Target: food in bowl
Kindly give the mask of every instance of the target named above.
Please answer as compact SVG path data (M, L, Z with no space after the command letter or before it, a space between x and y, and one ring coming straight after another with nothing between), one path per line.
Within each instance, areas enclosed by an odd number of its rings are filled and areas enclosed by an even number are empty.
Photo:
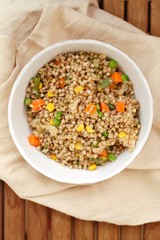
M53 160L72 168L95 170L98 165L102 165L109 161L115 161L118 155L126 149L133 151L137 142L139 131L141 127L138 115L139 114L140 104L136 98L131 79L121 70L116 60L107 58L106 54L90 52L78 51L58 55L52 60L44 65L38 72L36 76L31 79L27 88L24 102L26 106L27 119L33 133L28 137L29 143Z

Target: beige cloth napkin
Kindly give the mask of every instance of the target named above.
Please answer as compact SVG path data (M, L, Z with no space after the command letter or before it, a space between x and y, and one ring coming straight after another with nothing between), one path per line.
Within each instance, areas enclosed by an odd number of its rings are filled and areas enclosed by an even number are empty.
M99 9L97 5L96 1L76 0L61 1L51 0L39 0L15 1L10 0L6 1L1 1L0 16L0 67L1 71L0 78L0 178L9 184L12 188L21 198L28 199L60 211L78 218L89 220L107 221L112 223L133 225L160 220L160 159L159 155L160 137L160 113L159 109L160 99L160 70L159 66L160 58L160 39L155 37L149 36L124 21L113 16ZM117 47L129 55L137 64L146 76L152 92L154 103L154 120L152 130L149 139L142 151L134 162L124 171L108 180L95 184L87 186L77 186L56 182L44 176L33 169L21 156L17 150L11 138L8 127L7 114L7 106L10 93L13 84L16 80L18 74L22 68L31 57L42 49L58 41L68 39L77 39L82 38L97 39L111 44Z

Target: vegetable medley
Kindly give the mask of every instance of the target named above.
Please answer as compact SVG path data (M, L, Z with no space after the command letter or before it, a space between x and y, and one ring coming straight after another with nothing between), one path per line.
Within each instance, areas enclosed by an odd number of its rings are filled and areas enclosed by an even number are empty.
M27 118L32 131L32 133L28 138L29 143L50 158L62 164L72 168L95 170L98 165L102 165L109 161L115 161L118 155L126 149L130 151L134 150L140 128L140 122L138 117L138 113L140 106L138 101L136 100L132 82L129 78L118 66L118 62L114 59L107 58L106 54L99 54L91 52L82 52L77 52L67 53L57 56L51 61L43 66L38 72L36 76L31 79L27 88L24 103L26 107Z

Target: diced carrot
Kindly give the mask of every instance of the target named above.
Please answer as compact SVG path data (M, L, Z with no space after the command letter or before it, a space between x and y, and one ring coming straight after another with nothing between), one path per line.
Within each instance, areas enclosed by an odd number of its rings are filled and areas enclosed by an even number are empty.
M37 147L41 144L40 143L39 138L34 135L30 135L29 137L28 135L28 140L30 144L31 145Z
M100 108L102 112L110 112L110 110L106 103L104 102L100 102Z
M33 111L38 111L40 107L42 107L45 103L46 102L42 99L40 98L38 99L37 99L33 101L32 102L30 106L32 107Z
M118 72L114 72L111 76L111 78L113 81L113 82L117 83L121 83L122 81L122 74Z
M107 151L108 150L104 149L103 150L99 155L100 157L107 156Z
M94 104L90 103L91 104L88 104L85 110L85 112L91 115L93 115L96 111L96 106Z
M62 88L66 85L66 83L65 78L60 78L59 81L59 87Z
M114 82L110 84L109 87L111 89L115 89L116 88L116 84Z
M117 112L124 112L125 110L125 106L124 102L117 102L116 104L116 108Z

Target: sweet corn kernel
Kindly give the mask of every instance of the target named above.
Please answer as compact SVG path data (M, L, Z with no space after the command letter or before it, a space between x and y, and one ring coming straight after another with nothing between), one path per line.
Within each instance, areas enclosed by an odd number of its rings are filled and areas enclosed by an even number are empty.
M82 124L80 124L76 129L77 132L80 132L84 130L84 125Z
M126 137L126 133L124 132L120 132L118 135L119 138L125 138Z
M103 156L101 159L103 160L101 161L105 161L103 162L107 161L107 156Z
M83 87L82 86L78 86L74 88L75 93L77 94L81 91L83 91Z
M81 150L82 148L82 143L81 142L77 142L75 145L76 150Z
M94 131L88 124L86 127L87 132L89 133L93 133Z
M47 93L48 98L49 97L53 97L54 95L54 93L50 91Z
M54 108L54 104L50 103L48 103L46 107L46 109L50 112L54 111L55 107Z
M97 165L95 163L91 164L88 168L88 170L92 171L96 169Z
M55 159L56 161L57 157L56 155L52 155L51 157L54 161Z
M40 81L39 85L39 89L43 88L42 87L42 83Z
M50 125L54 125L54 120L52 118L49 122Z

